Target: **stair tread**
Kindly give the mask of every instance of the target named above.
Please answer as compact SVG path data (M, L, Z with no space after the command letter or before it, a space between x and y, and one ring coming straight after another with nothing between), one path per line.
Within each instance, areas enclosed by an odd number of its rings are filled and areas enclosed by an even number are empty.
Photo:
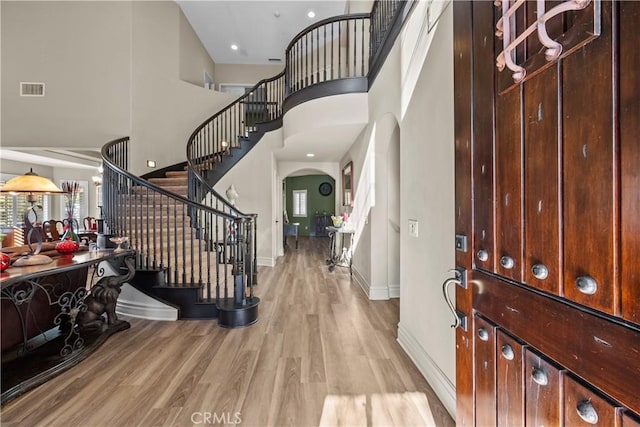
M148 181L162 187L184 186L188 186L188 177L176 177L154 178L150 178Z
M181 185L166 185L162 184L164 185L157 185L160 187L166 190L175 192L178 191L184 191L186 192L188 188L188 186L187 184Z
M170 178L177 177L188 177L188 171L186 170L182 170L184 171L169 171L165 173L166 177Z

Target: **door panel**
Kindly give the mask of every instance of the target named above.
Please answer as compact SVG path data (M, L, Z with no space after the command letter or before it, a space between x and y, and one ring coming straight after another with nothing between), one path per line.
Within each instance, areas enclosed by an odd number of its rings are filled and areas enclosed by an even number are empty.
M577 382L568 375L564 375L564 406L565 408L564 421L565 426L586 427L591 425L602 426L620 426L620 412L621 408L617 407L611 403Z
M617 292L616 211L614 205L616 201L616 158L617 144L614 138L613 113L613 92L612 21L611 2L602 2L602 35L579 50L565 58L563 62L563 115L564 251L564 294L569 299L611 314L618 314Z
M527 81L524 85L525 110L524 114L525 154L525 246L526 250L524 279L526 283L540 289L560 296L562 286L560 236L561 199L560 194L560 147L558 135L558 67L551 67Z
M494 140L493 133L494 111L494 31L494 6L492 2L479 2L474 4L473 11L473 46L474 50L473 73L473 179L474 197L472 197L474 214L473 246L474 260L476 267L490 271L494 271L494 158Z
M475 412L476 410L475 423L476 426L496 426L496 335L495 328L492 324L480 317L475 317L474 353L475 361Z
M561 391L560 371L555 367L530 350L525 348L525 411L526 425L533 426L556 426L560 425L561 415Z
M620 118L621 178L622 190L621 195L622 261L621 282L623 286L622 301L622 315L626 319L640 324L640 264L638 260L640 252L640 215L638 211L640 203L640 145L638 138L640 131L640 81L637 72L620 72ZM640 1L625 1L619 3L621 24L620 47L620 70L640 70L640 53L638 35L638 24L640 20Z
M498 330L497 337L497 425L506 427L524 425L523 375L524 371L523 358L523 346L517 341L502 331Z
M522 150L521 131L522 113L521 90L520 86L516 86L505 93L498 96L496 102L496 146L495 150L496 162L496 261L496 273L518 281L522 281Z

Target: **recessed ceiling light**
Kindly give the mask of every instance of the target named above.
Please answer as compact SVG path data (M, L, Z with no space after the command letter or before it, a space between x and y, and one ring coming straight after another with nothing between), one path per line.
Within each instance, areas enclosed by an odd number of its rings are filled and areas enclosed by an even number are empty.
M313 12L312 10L307 13L308 18L314 18L316 16L314 10Z
M316 155L313 153L307 153L306 156L309 157L313 157Z
M238 46L235 44L233 44L230 46L232 50L238 50Z

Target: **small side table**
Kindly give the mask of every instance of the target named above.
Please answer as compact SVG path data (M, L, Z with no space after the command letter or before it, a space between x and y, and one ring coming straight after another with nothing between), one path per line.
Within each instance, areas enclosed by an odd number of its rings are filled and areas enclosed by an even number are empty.
M339 227L328 226L326 229L330 238L330 242L329 257L326 261L330 272L334 271L335 267L340 267L349 268L350 275L352 275L352 250L354 233L354 229L337 228Z

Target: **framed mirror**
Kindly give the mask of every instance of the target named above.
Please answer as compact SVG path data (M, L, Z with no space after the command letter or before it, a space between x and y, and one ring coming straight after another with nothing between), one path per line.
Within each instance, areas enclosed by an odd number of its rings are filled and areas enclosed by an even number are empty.
M354 192L353 181L353 162L349 162L343 167L342 171L342 175L343 191L342 193L343 205L352 207L353 205Z

